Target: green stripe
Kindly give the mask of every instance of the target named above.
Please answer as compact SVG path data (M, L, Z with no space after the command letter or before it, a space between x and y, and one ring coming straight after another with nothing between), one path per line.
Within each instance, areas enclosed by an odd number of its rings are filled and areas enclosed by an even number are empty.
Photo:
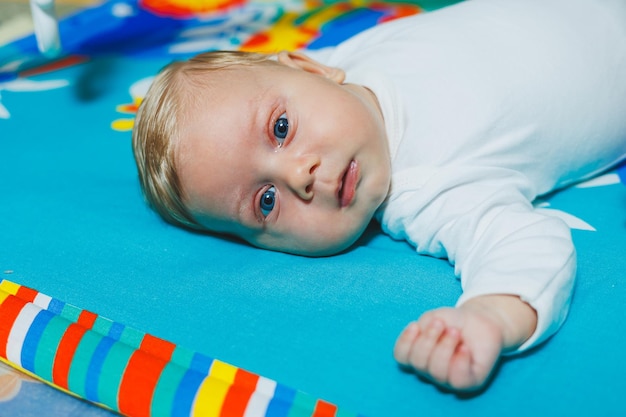
M118 397L119 390L126 367L131 357L135 350L128 346L119 342L115 342L111 347L104 361L98 382L98 398L100 402L110 405L116 404L115 410L119 410Z
M195 352L176 345L169 362L165 367L162 372L156 386L151 406L151 414L153 417L160 416L169 416L172 411L179 386L183 378L189 369L195 354Z
M460 2L460 0L416 0L418 1L412 0L414 1L408 1L408 3L416 4L416 5L420 6L423 10L428 11L436 10L450 5Z
M34 373L39 377L51 382L52 380L54 361L61 340L67 329L71 323L64 319L54 315L49 322L43 332L37 345L37 349L34 361Z
M349 412L344 411L340 409L337 409L337 411L335 415L335 417L357 417L357 414Z
M121 335L119 341L135 349L139 349L142 341L146 333L139 332L139 331L129 327L124 327Z
M100 316L97 316L91 330L98 333L99 335L103 336L107 336L112 326L113 322Z
M75 323L77 322L82 310L76 307L69 304L65 304L60 314L59 315L65 319Z
M95 350L103 337L95 332L86 332L79 343L72 361L68 378L68 389L84 399L86 395L85 389L87 373Z
M315 409L316 399L310 396L299 391L296 391L292 406L289 412L288 417L309 417L313 415Z
M166 365L161 374L157 383L153 396L151 407L151 417L164 416L170 416L179 384L187 371L187 369L170 362Z
M195 352L187 349L176 346L176 347L172 354L170 361L185 369L185 370L189 369L193 359Z

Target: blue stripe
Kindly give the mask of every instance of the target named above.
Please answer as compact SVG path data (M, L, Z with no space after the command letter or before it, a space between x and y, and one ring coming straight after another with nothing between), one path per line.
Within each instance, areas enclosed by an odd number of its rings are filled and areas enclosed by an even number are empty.
M172 416L188 416L191 414L193 403L200 386L208 374L214 359L199 353L194 353L189 366L179 385L173 402L172 411Z
M200 386L206 377L206 375L189 368L183 377L178 387L173 403L171 415L173 417L183 416L187 417L191 415L193 403Z
M274 394L274 396L271 400L266 411L266 417L287 417L292 406L296 395L296 391L288 387L281 384L277 384Z
M90 362L86 376L85 387L85 395L87 399L95 402L99 402L98 389L98 385L104 362L108 354L115 342L113 339L107 337L103 337L96 348Z
M50 312L42 309L36 316L27 333L24 340L21 353L21 366L25 369L31 372L35 372L35 359L39 342L46 327L55 315Z
M51 299L47 309L49 311L56 315L61 315L65 305L65 303L56 299Z
M115 322L113 322L110 329L109 330L108 336L116 340L120 340L122 334L124 330L125 326L119 323Z
M193 357L189 368L205 375L208 375L212 364L213 363L213 359L207 356L203 355L199 353L195 353Z

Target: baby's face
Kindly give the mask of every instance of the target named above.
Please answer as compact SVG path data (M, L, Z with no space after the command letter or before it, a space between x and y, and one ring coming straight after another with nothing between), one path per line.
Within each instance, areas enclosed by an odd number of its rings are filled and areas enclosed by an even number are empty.
M197 220L211 231L235 235L258 247L303 255L325 255L338 252L348 247L359 237L386 196L390 185L390 161L383 119L373 94L361 86L342 84L343 73L321 74L301 60L293 61L283 56L281 62L287 60L295 65L238 66L221 72L219 81L211 81L185 115L185 125L182 129L177 161L186 203Z

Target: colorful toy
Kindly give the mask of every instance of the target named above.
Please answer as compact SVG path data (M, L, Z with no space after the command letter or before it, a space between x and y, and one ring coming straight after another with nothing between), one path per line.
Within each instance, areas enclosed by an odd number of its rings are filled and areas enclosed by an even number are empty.
M128 416L210 416L341 417L355 417L358 415L339 410L336 406L234 366L185 349L166 341L138 331L7 280L1 280L0 285L0 359L58 388Z

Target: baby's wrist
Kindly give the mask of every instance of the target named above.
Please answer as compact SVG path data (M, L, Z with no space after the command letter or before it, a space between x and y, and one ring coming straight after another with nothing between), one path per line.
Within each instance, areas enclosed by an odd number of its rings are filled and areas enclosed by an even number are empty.
M527 303L521 300L518 296L510 295L501 295L488 295L480 296L470 299L463 304L460 308L473 311L483 315L491 320L500 328L502 336L502 352L512 351L518 348L531 337L536 328L537 322L537 315L534 309Z

